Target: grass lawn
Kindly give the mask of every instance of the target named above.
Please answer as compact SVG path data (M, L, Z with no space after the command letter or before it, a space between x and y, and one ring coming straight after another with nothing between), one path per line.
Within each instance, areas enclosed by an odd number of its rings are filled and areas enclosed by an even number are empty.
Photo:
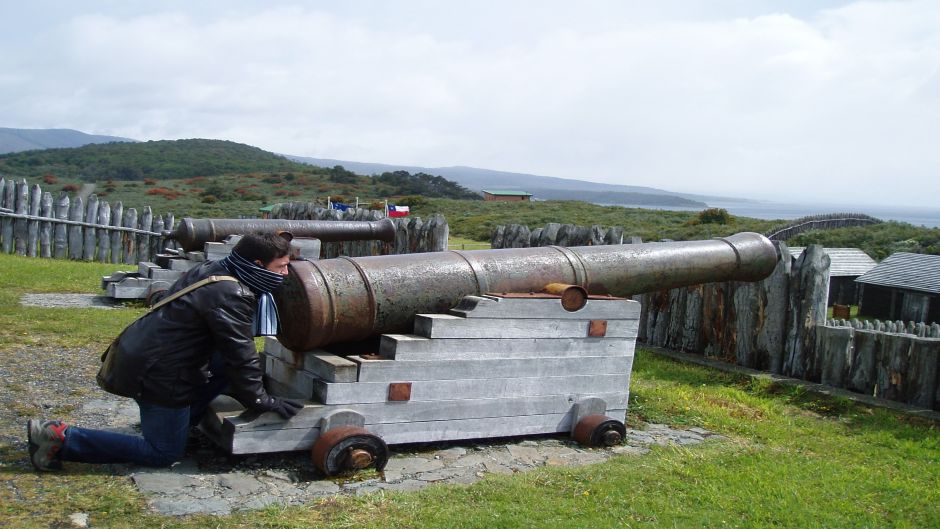
M143 499L125 477L113 477L104 468L72 464L61 474L37 475L26 464L24 451L0 445L0 527L68 527L68 514L89 512L91 527L266 527L270 528L423 527L485 528L500 527L854 527L940 527L940 433L937 424L837 399L818 398L793 388L779 387L662 359L640 348L635 362L629 422L635 427L647 422L700 426L728 436L728 440L690 448L662 446L643 456L618 456L603 464L576 468L543 468L510 476L491 476L472 486L434 486L415 493L376 494L359 498L340 497L297 507L274 507L222 517L165 518L148 513ZM84 314L95 309L25 309L16 304L21 292L96 291L103 266L0 256L0 338L0 355L33 339L69 347L85 343L104 344L141 310L133 308ZM25 328L20 322L29 319L43 325Z

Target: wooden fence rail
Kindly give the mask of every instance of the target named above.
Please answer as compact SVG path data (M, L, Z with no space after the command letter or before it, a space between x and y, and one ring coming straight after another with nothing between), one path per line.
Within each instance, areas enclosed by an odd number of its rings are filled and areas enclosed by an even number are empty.
M174 225L174 214L154 215L149 206L145 207L139 216L135 208L124 209L121 201L112 205L93 194L85 199L78 197L72 198L63 191L54 201L51 192L43 192L38 184L29 185L25 180L18 182L0 177L0 251L24 256L133 264L152 259L166 244L175 248L173 241L165 241L162 235L163 228L171 229Z

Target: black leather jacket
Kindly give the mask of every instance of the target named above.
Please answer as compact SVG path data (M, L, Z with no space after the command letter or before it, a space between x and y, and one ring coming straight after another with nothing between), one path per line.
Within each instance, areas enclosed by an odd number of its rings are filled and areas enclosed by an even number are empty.
M218 351L224 359L231 393L248 408L265 395L260 364L253 337L252 323L256 310L256 297L245 285L232 281L219 281L198 288L135 321L121 334L106 380L99 382L107 391L149 403L169 407L183 407L192 404L199 388L208 382L208 364L213 353ZM219 262L208 261L190 270L170 287L163 295L169 295L187 286L212 275L231 275Z

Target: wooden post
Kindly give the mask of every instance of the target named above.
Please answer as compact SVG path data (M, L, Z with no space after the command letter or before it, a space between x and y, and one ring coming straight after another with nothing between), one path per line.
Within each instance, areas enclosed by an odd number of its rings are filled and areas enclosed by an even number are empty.
M854 329L850 327L829 327L821 325L816 325L816 343L815 347L816 357L820 366L820 380L822 384L840 388L846 387L853 357L852 352Z
M37 257L39 250L39 228L40 220L32 219L27 222L27 255L30 257ZM41 206L42 192L39 184L33 184L30 189L29 207L28 212L30 216L35 217L39 216Z
M19 218L14 221L14 228L15 250L16 254L22 256L26 256L27 244L28 228L26 219ZM16 187L16 197L15 212L19 215L26 215L29 210L29 187L24 178Z
M885 334L879 331L860 330L854 333L852 356L845 385L847 389L867 395L874 395L877 377L877 366L880 362Z
M111 240L110 259L110 263L118 263L122 262L123 253L122 248L122 232L118 230L111 230L110 236ZM118 201L112 209L111 216L111 225L116 228L123 226L123 206L121 201Z
M778 374L782 373L786 335L789 282L793 260L786 245L782 242L778 244L780 257L774 270L769 277L757 283L758 308L760 307L755 323L757 327L757 334L755 344L755 353L758 357L766 359L766 363L763 367L773 373ZM758 365L764 364L759 361Z
M813 381L819 381L819 370L814 358L815 336L815 326L826 321L830 259L819 244L809 246L795 263L791 277L789 292L790 298L787 341L785 348L786 353L783 370L786 375Z
M940 409L936 398L938 389L938 367L940 367L940 340L920 338L913 340L910 356L909 371L907 378L908 385L906 402L910 404L928 409Z
M54 247L54 257L58 259L63 259L67 257L68 243L68 235L67 224L61 223L55 224ZM56 203L55 218L59 220L69 220L70 200L68 194L62 190Z
M101 200L99 204L97 215L97 224L100 226L97 229L97 257L99 262L107 262L110 252L110 241L109 232L107 228L111 223L111 208L107 201Z
M136 261L151 261L150 250L150 235L144 234L138 234L136 238L138 256ZM153 214L150 206L145 206L142 213L139 223L139 229L151 232L153 220Z
M43 258L52 258L52 222L48 221L41 221L40 228L40 256ZM53 199L50 192L44 192L42 196L40 208L40 215L45 218L54 218L53 207Z
M683 319L682 336L679 348L683 351L702 354L702 310L704 285L695 285L687 288L685 308L685 313Z
M84 244L83 259L87 261L93 261L95 258L96 244L96 228L86 226L84 229ZM88 202L86 208L85 218L88 223L96 223L98 214L98 198L96 194L91 194L88 198Z
M123 256L123 262L129 264L136 264L137 260L137 254L136 235L131 232L122 232ZM133 228L137 228L137 212L135 208L129 208L125 211L123 223L125 227Z
M164 230L174 230L175 221L173 213L164 213ZM175 241L169 241L171 247L176 248L180 245Z
M876 396L891 400L905 402L907 395L907 375L909 370L911 350L914 338L906 334L886 334L884 338L883 354L882 354L877 367L877 377L878 389Z
M759 293L760 289L756 283L735 282L732 300L734 319L734 341L734 349L737 365L753 368L764 368L768 362L764 355L759 354L756 346L758 327L758 319L763 311L760 305Z
M153 260L157 254L161 253L163 237L161 236L152 236L150 244L150 253L151 257L150 260ZM157 214L153 220L152 230L156 233L162 233L163 229L163 218Z
M729 315L727 288L730 283L724 282L709 283L704 286L702 303L703 311L702 321L703 355L725 358L730 354L723 349L726 342L725 333L731 329L728 325Z
M449 235L449 226L444 216L440 214L434 214L429 221L429 236L428 251L434 252L447 250Z
M2 252L8 254L13 251L14 229L14 220L10 217L2 217L2 221L0 221L0 238L2 238ZM11 210L15 210L15 184L13 180L8 181L3 178L2 196L0 196L0 207Z
M686 314L686 308L688 296L688 288L674 288L669 291L668 308L668 322L666 326L664 341L665 347L676 350L682 349L683 331L685 325L684 318Z
M83 242L82 226L73 224L68 226L68 234L69 258L75 260L81 259L83 254ZM76 222L83 222L85 218L85 212L83 200L80 196L77 196L72 203L69 212L69 220Z

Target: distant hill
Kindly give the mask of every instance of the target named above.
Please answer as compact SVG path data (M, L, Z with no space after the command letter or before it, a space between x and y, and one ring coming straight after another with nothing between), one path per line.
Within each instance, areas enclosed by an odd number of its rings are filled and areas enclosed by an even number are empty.
M651 187L597 183L571 179L501 171L462 166L439 167L433 168L357 162L286 155L289 159L323 167L343 166L346 170L365 175L401 170L417 173L426 173L442 176L472 190L497 189L522 190L531 193L538 199L574 199L597 203L660 206L706 207L705 200L735 201L739 199L677 193Z
M85 145L118 142L133 142L137 140L111 136L93 135L70 129L21 129L0 127L0 154L12 153L30 150L58 148L69 148L80 147Z
M38 176L46 174L89 181L104 180L139 180L150 178L157 180L255 172L302 171L309 167L255 147L228 141L201 139L187 139L124 143L91 144L81 147L19 152L0 155L0 172L18 176Z

